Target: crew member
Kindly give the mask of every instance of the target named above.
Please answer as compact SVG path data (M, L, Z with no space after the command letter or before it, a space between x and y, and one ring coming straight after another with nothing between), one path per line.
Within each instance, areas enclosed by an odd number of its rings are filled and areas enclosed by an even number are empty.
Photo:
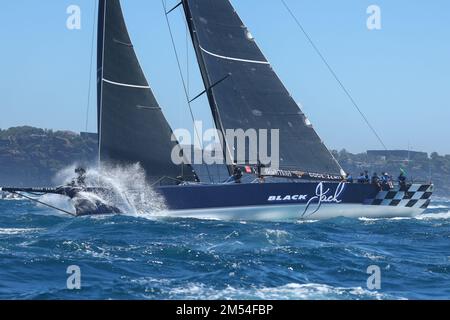
M406 187L406 181L407 179L405 171L402 168L400 174L398 178L398 182L400 186L401 189L405 189Z
M381 180L383 190L389 190L393 188L392 182L391 178L387 172L385 172L382 177Z
M357 180L358 183L363 184L365 183L366 179L364 173L361 173Z
M264 163L263 165L259 159L257 162L257 175L260 183L264 183L265 182L264 177L262 174L262 168L266 167L265 166Z
M77 175L76 179L73 180L71 184L74 186L85 186L86 184L86 170L82 167L77 167L75 170L75 174L77 174Z
M355 183L354 182L353 176L350 174L348 174L346 178L346 181L351 184Z
M236 162L234 165L233 174L233 178L235 183L241 183L241 179L243 175L242 172L242 171L237 164Z
M377 185L379 185L380 181L380 178L377 173L374 173L371 179L371 183Z

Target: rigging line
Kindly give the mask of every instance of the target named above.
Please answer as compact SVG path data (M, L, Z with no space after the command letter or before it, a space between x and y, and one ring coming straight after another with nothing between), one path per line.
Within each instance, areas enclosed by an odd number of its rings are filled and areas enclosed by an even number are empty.
M187 89L189 97L190 95L190 67L189 62L190 64L189 46L190 44L189 39L190 35L189 32L189 28L185 19L182 16L182 19L184 22L186 30L186 69Z
M89 82L88 93L87 101L86 114L85 127L85 131L88 132L89 118L90 107L91 97L92 75L93 64L94 56L94 48L95 34L95 30L97 18L97 2L94 2L94 14L92 31L91 50L89 78L88 84Z
M174 37L167 12L166 3L164 0L161 0L162 6L163 4L164 13L167 25L170 35L172 45L173 49L176 59L179 72L188 106L193 125L194 134L196 135L198 140L201 145L202 141L195 124L195 117L193 113L188 91L184 77L178 52L176 46ZM210 181L212 181L211 175L208 166L206 166L207 171ZM190 162L193 159L189 159Z
M18 195L25 198L29 200L40 204L46 206L50 208L64 213L72 216L76 216L76 214L65 210L43 202L31 197L29 197L21 193L12 191L10 193Z
M381 137L375 129L350 93L325 58L312 39L306 31L298 19L288 5L285 0L280 0L283 5L295 22L305 36L312 47L319 56L326 66L332 75L338 83L344 92L361 116L367 125L376 137L385 150L387 150L387 148Z
M170 35L173 48L177 63L185 94L187 100L189 103L189 95L187 89L186 84L182 70L180 59L177 51L175 42L169 19L167 15L165 14L166 21ZM194 121L194 116L190 105L188 102L191 113L192 118ZM166 9L166 5L163 0L161 0L163 5L164 9Z
M190 95L190 64L189 47L190 43L189 42L189 29L186 21L182 15L181 19L184 21L185 25L185 41L186 49L185 47L186 53L186 72L187 90L189 97ZM182 167L182 176L184 176L184 164ZM180 111L180 116L182 116L182 114Z

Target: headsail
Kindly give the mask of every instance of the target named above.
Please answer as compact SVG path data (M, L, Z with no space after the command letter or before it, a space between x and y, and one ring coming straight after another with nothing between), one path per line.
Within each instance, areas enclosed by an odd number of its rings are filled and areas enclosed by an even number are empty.
M192 168L187 166L183 169L171 162L171 152L176 143L171 141L172 131L163 114L152 92L138 61L126 27L119 0L99 0L98 49L98 122L100 162L104 163L121 164L140 163L145 170L149 180L156 180L165 176L175 178L183 173L187 176L192 176Z
M342 175L342 169L321 140L305 116L278 77L228 0L183 0L184 9L204 82L213 114L217 127L223 132L228 129L280 129L280 169L291 170L301 170L310 172ZM228 75L231 75L219 84L213 85ZM270 151L270 140L268 148Z

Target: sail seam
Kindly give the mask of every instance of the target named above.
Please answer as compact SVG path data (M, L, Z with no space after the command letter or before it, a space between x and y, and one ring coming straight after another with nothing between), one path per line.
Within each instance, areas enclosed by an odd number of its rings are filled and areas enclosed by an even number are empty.
M201 46L199 46L202 51L212 56L223 59L234 61L250 63L261 64L269 65L270 63L266 61L261 61L244 59L236 58L225 56L219 55L206 50Z
M126 43L121 41L114 38L113 40L115 43L129 47L133 47L133 44L131 43Z
M110 84L120 86L133 88L144 89L150 89L150 86L145 86L129 84L116 82L103 78L103 81Z

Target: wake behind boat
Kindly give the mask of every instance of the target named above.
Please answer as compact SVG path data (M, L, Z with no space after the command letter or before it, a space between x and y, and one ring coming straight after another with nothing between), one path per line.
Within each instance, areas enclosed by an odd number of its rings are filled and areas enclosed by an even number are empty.
M433 190L432 184L404 184L386 187L368 183L350 183L345 172L324 144L305 115L284 86L257 45L253 37L228 0L184 0L165 15L182 6L186 18L204 85L216 129L224 138L229 130L247 132L251 130L267 132L266 148L261 148L261 140L255 154L251 155L251 148L245 144L245 157L239 157L236 147L228 140L222 138L221 149L226 160L222 167L232 179L219 183L209 165L203 163L193 165L189 160L177 165L173 160L174 149L186 158L153 94L139 63L126 27L119 0L100 0L99 5L97 61L98 70L97 103L100 166L140 164L145 171L148 182L163 200L170 216L243 220L325 219L336 217L408 217L420 214L428 207ZM73 200L77 216L95 214L124 212L113 203L104 201L105 195L110 199L125 199L122 195L108 188L90 187L80 183L51 189L2 188L9 193L60 194ZM278 152L277 165L260 162L267 158L267 150L273 154L276 148ZM277 141L273 129L278 133Z

